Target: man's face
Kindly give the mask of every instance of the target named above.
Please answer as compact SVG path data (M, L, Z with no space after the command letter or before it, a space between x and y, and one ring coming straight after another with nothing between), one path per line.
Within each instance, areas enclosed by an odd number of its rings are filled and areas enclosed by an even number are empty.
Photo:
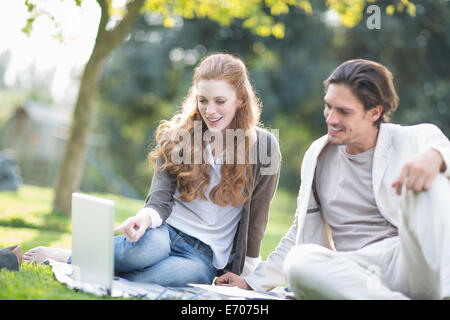
M365 111L363 105L345 84L330 84L324 98L325 105L324 110L324 115L328 128L328 139L330 143L342 145L346 145L347 152L351 154L356 154L367 150L373 147L377 136L378 130L373 124L379 117L381 113L381 106Z

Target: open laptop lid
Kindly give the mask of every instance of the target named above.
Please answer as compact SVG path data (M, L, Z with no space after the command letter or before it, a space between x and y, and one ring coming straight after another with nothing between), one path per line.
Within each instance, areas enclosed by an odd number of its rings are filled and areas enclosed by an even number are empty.
M79 193L72 193L72 264L80 267L81 281L100 285L107 288L110 292L112 286L114 267L113 253L114 201L104 199Z

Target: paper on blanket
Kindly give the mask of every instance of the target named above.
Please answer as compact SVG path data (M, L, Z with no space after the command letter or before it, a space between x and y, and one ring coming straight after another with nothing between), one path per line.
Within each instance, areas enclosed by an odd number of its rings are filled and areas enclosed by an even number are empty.
M188 284L188 285L199 288L214 292L220 294L228 296L245 298L250 299L264 299L279 300L283 300L283 299L274 295L267 293L256 292L251 290L245 290L238 287L230 287L213 285L197 284Z

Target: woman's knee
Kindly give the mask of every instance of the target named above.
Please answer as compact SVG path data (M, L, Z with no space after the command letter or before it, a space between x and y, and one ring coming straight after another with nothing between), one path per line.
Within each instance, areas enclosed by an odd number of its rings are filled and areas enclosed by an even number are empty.
M212 284L215 274L214 269L199 260L178 259L175 257L170 257L160 264L159 264L154 268L149 268L149 272L146 276L145 282L155 283L160 285L174 287L186 287L189 283L204 284Z
M119 271L127 271L143 269L156 263L168 256L170 252L170 240L168 235L167 228L161 227L154 229L148 229L138 241L134 242L129 242L125 236L121 235L114 237L114 256L116 268Z
M178 273L178 277L180 282L185 284L189 283L206 284L212 284L215 276L215 270L212 264L205 263L202 259L193 259L184 261L181 265L186 272Z

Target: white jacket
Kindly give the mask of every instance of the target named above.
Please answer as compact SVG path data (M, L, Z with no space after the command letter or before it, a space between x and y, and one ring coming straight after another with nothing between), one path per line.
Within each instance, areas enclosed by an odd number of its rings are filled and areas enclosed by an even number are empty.
M411 126L403 126L387 123L382 123L380 129L374 154L372 176L372 180L375 199L381 214L394 226L398 226L399 201L395 189L390 186L398 176L404 164L414 155L429 148L433 148L439 151L443 158L447 168L443 174L450 180L450 143L448 139L439 128L431 124L423 124ZM322 245L333 249L330 229L323 219L318 205L311 190L317 161L319 155L328 142L326 135L313 142L305 154L301 168L301 184L297 200L297 206L294 223L280 242L276 249L268 256L267 260L260 263L254 272L244 278L254 290L268 290L286 283L283 273L283 262L289 251L297 245L309 243Z

